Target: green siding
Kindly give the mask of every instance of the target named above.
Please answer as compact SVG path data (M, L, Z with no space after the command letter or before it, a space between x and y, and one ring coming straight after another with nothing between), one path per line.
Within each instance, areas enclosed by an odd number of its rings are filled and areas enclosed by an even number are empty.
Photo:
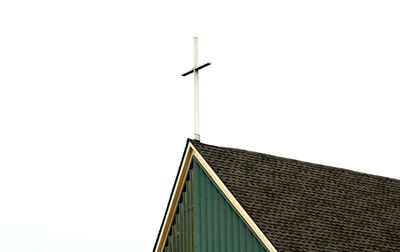
M242 218L237 213L209 177L197 160L193 157L193 174L194 180L193 184L194 214L194 252L263 252L268 251L249 228Z
M173 223L170 229L166 244L164 248L164 252L263 252L268 251L261 243L215 185L195 158L193 158L189 174L184 187L174 219Z
M185 183L182 194L181 192L179 203L168 235L166 243L164 247L164 252L192 252L193 250L193 192L192 194L193 188L193 170L191 169Z

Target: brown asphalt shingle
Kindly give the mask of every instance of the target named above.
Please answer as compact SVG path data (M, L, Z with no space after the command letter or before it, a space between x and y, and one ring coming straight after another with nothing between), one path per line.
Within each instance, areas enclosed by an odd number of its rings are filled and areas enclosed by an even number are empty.
M338 168L331 167L237 149L213 146L190 140L196 148L272 243L279 252L302 251L400 251L400 180L371 175Z

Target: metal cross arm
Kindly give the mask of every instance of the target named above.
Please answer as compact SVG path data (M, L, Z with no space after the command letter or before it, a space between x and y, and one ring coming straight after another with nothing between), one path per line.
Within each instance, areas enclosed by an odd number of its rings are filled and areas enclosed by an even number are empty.
M210 65L211 65L211 62L207 62L199 66L194 68L193 70L193 68L187 71L180 75L182 76L186 76L192 73Z

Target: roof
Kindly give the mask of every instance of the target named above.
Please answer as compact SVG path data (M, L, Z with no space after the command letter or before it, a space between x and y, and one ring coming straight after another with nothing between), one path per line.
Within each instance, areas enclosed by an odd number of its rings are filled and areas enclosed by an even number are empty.
M219 177L225 185L279 252L290 251L398 251L400 247L400 180L377 176L321 165L254 152L231 148L220 147L204 144L197 141L189 140Z

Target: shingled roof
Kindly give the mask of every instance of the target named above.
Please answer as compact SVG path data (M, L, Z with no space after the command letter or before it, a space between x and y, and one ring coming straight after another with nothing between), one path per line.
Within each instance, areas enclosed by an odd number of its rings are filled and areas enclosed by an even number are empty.
M290 251L400 251L400 180L398 180L290 159L264 154L237 149L213 146L190 140L191 142L246 211L279 252Z

